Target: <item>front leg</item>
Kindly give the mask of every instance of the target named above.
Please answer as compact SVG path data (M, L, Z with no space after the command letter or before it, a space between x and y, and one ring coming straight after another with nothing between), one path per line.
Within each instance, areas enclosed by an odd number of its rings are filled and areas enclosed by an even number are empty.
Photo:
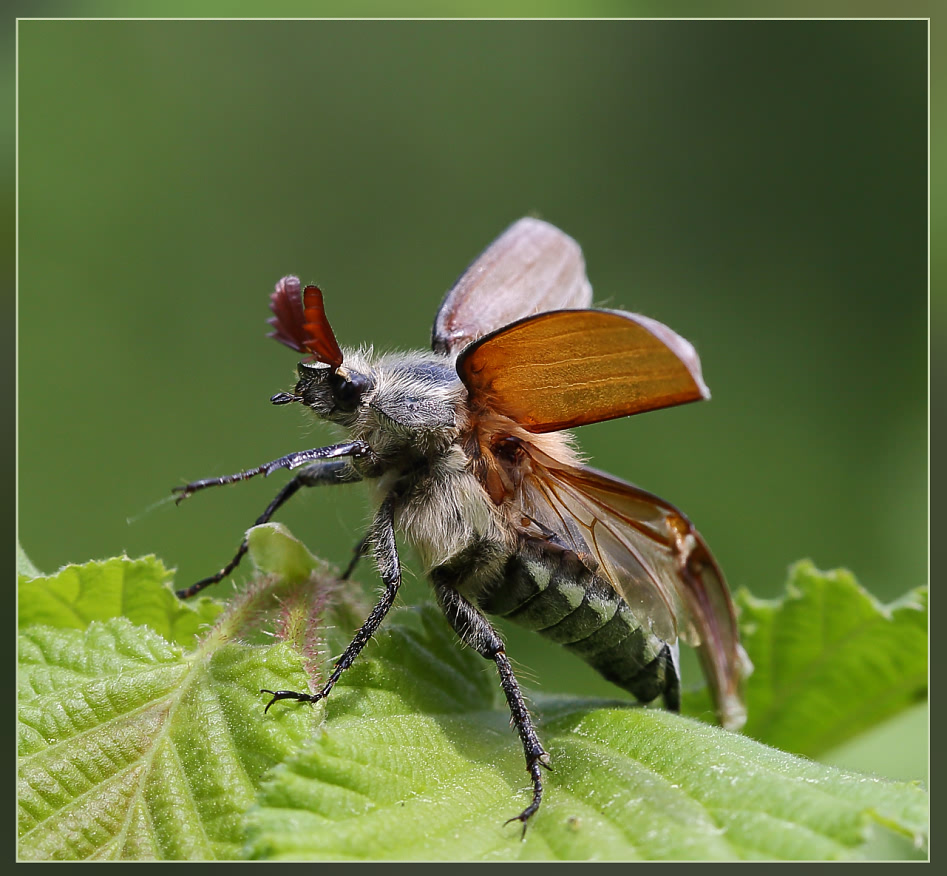
M329 458L309 465L298 473L285 485L252 525L257 526L268 522L279 508L289 500L300 488L328 484L354 483L362 479L348 460ZM245 536L234 556L220 571L176 592L177 597L184 599L192 597L207 587L218 583L235 570L248 550L248 542Z
M180 494L175 498L178 504L200 490L210 487L243 481L261 474L265 477L282 468L293 469L303 464L347 457L357 459L371 457L371 450L367 443L362 441L355 441L310 450L295 452L252 469L225 476L198 480L182 486L173 487L171 492Z
M522 821L524 838L528 819L535 814L541 803L543 789L540 766L549 768L550 760L540 741L501 640L495 629L478 609L446 582L438 582L435 577L435 593L439 604L452 627L464 643L473 648L484 657L495 662L502 687L510 709L513 724L518 732L523 746L527 769L533 782L533 794L531 803L520 814L506 821Z
M377 630L393 604L401 583L401 569L394 531L394 500L390 495L382 504L375 516L369 537L373 547L377 564L385 587L384 593L339 659L321 691L315 694L302 693L291 691L279 691L261 690L261 693L271 693L272 698L265 708L265 712L277 701L285 699L314 703L328 696L344 671L352 664L371 637Z

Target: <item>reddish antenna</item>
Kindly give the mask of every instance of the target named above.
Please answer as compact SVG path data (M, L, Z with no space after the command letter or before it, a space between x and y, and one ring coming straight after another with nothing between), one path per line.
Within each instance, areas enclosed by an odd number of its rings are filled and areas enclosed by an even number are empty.
M325 313L322 292L316 285L309 285L300 293L301 284L298 277L286 276L279 281L270 297L270 308L274 314L267 322L275 328L267 335L301 353L311 353L317 360L337 369L343 363L343 355Z

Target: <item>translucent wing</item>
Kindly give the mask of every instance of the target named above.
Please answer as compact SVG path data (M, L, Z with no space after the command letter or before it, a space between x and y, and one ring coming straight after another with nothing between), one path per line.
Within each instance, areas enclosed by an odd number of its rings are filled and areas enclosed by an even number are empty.
M702 378L699 359L692 345L661 323L644 316L617 311L593 310L562 310L529 317L502 328L468 346L458 357L457 372L469 390L472 406L489 408L511 418L532 433L550 432L710 397Z
M485 250L465 271L447 294L436 316L432 334L432 347L438 353L453 354L480 337L528 315L557 309L589 307L592 299L591 287L585 273L585 265L579 245L561 230L545 222L531 218L523 218L512 225Z
M553 533L617 590L639 618L664 640L673 643L679 637L696 648L723 726L736 730L744 724L746 715L740 689L741 681L752 669L740 643L734 609L722 574L702 537L680 511L652 494L593 469L562 464L531 446L521 445L530 459L513 501L538 530Z

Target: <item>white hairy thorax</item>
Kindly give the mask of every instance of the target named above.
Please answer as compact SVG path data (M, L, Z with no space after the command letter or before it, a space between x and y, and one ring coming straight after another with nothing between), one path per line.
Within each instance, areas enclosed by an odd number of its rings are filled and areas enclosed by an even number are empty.
M580 462L568 433L531 434L509 419L488 411L470 411L466 389L454 371L453 358L433 353L417 352L376 355L370 347L345 352L346 367L371 377L375 386L366 396L349 431L353 439L366 441L380 460L383 473L378 477L366 476L376 506L397 486L405 492L396 510L395 523L417 551L425 572L450 561L478 538L495 544L503 554L514 550L516 539L514 521L508 519L511 506L493 501L475 471L476 457L490 454L490 438L499 434L514 436L568 465Z

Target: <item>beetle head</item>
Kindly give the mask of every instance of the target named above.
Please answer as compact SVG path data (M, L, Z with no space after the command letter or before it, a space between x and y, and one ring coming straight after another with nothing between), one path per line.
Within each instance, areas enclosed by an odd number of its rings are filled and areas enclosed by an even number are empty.
M270 306L274 315L268 322L275 327L269 336L300 352L307 353L316 361L301 361L297 368L299 378L293 395L279 393L270 400L275 404L301 401L321 417L344 424L352 421L365 393L375 386L372 378L343 364L344 356L326 316L321 289L311 284L300 292L300 280L292 275L280 280L271 296Z

